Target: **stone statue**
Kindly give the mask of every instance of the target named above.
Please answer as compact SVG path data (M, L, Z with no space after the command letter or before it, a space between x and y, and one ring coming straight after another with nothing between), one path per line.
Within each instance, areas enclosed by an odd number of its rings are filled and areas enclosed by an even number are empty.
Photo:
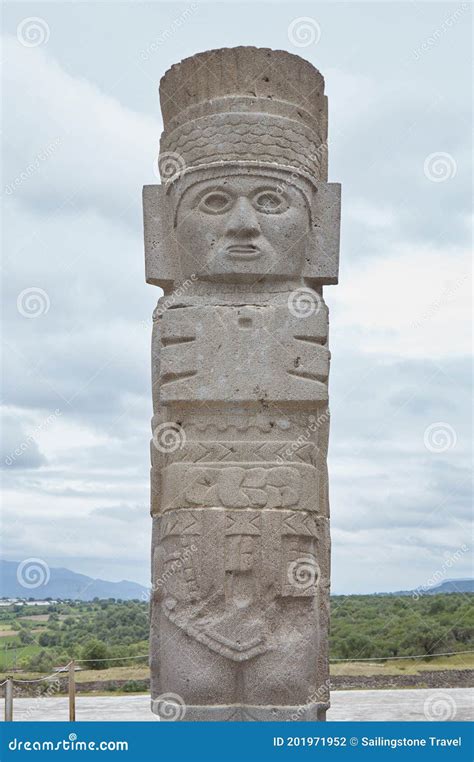
M329 704L328 648L330 549L327 465L328 427L328 312L322 296L322 285L337 283L341 186L327 183L327 107L323 77L311 64L287 52L242 47L204 52L171 67L161 80L160 95L164 123L159 162L162 184L144 187L144 216L147 281L164 289L154 314L152 359L154 411L151 448L152 515L153 519L151 659L152 709L164 719L207 720L323 720Z

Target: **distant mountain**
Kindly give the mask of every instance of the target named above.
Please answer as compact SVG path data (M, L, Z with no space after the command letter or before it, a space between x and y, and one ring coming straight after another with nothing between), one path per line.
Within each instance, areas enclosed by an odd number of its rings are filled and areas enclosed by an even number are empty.
M0 560L0 596L9 598L58 599L70 599L88 601L97 597L102 599L111 598L126 600L136 599L143 600L148 600L149 592L147 588L137 583L126 580L115 582L92 578L61 567L47 567L45 563L37 559L31 559L29 563Z
M453 580L447 580L440 584L423 592L426 594L451 593L474 593L474 579L455 579Z
M0 597L42 600L46 598L59 599L69 599L87 601L97 598L102 599L113 598L121 600L149 600L149 589L137 583L126 580L114 582L94 578L60 567L48 567L38 559L30 559L29 563L0 560ZM446 580L438 585L425 590L421 587L416 589L388 593L378 592L373 595L395 595L404 596L458 593L474 593L474 579L469 579Z
M470 578L463 579L457 579L447 580L435 586L426 589L422 586L413 590L398 591L390 593L376 593L376 595L395 595L402 596L446 594L455 593L474 593L474 579Z

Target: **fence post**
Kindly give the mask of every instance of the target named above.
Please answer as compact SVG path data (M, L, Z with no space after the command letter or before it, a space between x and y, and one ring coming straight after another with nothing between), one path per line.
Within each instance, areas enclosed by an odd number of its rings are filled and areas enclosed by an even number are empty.
M68 678L69 700L69 721L75 721L76 717L75 716L75 661L71 660L68 666Z
M7 677L5 687L5 721L13 721L13 677Z

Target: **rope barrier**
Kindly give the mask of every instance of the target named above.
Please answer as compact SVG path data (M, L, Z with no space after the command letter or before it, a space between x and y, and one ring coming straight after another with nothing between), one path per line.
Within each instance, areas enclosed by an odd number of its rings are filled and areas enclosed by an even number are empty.
M429 658L444 656L450 656L467 653L474 653L474 650L464 650L466 651L449 652L430 654L399 656L373 657L353 659L330 659L330 663L341 662L351 662L374 661L381 661L379 660L388 661L395 660Z
M424 654L400 656L392 656L370 657L351 659L330 659L330 663L349 663L381 661L387 661L411 659L419 659L432 658L444 656L452 656L470 653L474 653L474 648L462 651L437 653L435 654ZM77 663L106 662L140 659L149 658L148 654L141 655L95 659L80 659L74 661ZM67 674L61 674L68 669L70 662L57 671L47 676L31 680L24 680L12 678L14 683L35 683L50 679L54 677L58 678L67 677ZM0 687L6 684L7 679L0 684Z
M67 677L67 674L61 674L62 670L61 672L53 673L47 676L42 677L37 679L29 680L24 680L12 678L13 683L29 684L36 683L49 680L53 677L60 679Z
M113 661L120 661L125 660L136 659L149 658L149 654L145 654L143 655L118 657L104 658L94 659L96 658L88 659L76 659L75 661L78 663L102 662Z

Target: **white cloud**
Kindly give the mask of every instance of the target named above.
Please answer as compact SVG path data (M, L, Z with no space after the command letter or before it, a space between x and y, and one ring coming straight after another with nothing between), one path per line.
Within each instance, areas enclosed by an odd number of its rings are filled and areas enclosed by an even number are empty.
M140 224L140 189L145 182L156 182L153 172L153 160L156 154L161 126L159 120L133 112L86 80L66 73L56 61L49 56L45 48L25 48L15 38L7 37L4 43L6 74L4 101L6 117L4 127L5 155L4 184L14 187L13 195L42 208L59 209L72 201L75 207L87 209L93 206L103 213L132 221L135 226ZM17 185L15 181L33 165L39 167ZM49 154L44 160L39 157Z
M357 263L343 263L340 286L336 289L328 290L327 298L331 308L333 322L332 339L339 344L358 345L361 352L375 354L379 357L430 358L434 359L470 355L471 339L469 328L471 263L467 253L453 246L435 247L430 245L400 242L388 246L380 255Z
M345 207L345 214L359 224L369 228L382 229L391 228L394 224L396 218L393 209L387 206L383 206L371 203L361 198L353 198Z

